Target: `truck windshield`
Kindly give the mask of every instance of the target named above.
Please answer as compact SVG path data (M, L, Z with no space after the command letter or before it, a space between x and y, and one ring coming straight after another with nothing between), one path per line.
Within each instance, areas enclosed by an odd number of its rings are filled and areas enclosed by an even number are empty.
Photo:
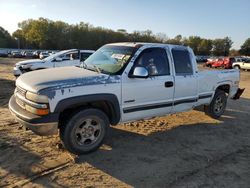
M93 54L88 58L85 60L84 65L85 68L90 69L109 74L115 74L125 66L128 62L133 53L135 48L133 47L121 46L109 45L105 45L99 49Z

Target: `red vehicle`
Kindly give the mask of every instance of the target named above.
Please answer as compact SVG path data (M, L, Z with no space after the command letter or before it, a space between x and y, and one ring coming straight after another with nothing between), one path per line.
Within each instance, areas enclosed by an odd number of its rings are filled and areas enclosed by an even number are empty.
M226 57L224 58L220 58L212 60L206 62L206 66L212 68L220 68L231 69L232 67L232 63L235 62L235 58L231 57Z

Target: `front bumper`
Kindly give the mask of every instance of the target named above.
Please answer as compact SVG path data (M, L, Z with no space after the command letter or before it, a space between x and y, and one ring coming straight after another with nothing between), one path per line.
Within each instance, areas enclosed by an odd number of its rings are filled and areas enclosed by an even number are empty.
M38 135L43 136L53 135L58 133L58 123L59 115L56 113L52 113L48 115L44 116L39 116L31 113L23 109L16 103L15 97L14 95L10 98L9 105L9 109L12 114L19 123L33 131L34 133Z

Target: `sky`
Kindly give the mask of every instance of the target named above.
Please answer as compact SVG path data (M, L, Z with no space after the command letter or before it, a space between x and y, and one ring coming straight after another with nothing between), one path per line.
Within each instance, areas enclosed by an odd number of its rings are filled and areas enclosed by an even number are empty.
M126 29L129 33L137 30L141 31L149 29L155 33L165 33L168 37L172 38L179 34L185 37L196 35L206 38L221 38L228 36L234 41L233 48L239 49L245 40L250 37L250 0L66 0L0 0L0 26L7 30L11 33L18 29L18 22L31 18L36 19L42 17L54 20L59 20L64 21L70 24L75 24L82 21L93 25L94 26L99 26L115 30L120 29Z

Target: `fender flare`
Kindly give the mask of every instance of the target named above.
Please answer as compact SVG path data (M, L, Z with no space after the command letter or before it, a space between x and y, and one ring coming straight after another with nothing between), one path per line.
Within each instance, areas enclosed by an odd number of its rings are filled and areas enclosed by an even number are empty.
M86 103L97 102L107 102L108 105L111 111L111 115L110 122L112 125L118 124L120 120L121 116L120 109L120 105L117 96L113 94L109 94L103 93L105 94L93 94L89 95L77 96L69 98L64 99L58 102L58 103L55 108L54 112L56 113L60 113L67 109L79 107L83 105L86 105Z

